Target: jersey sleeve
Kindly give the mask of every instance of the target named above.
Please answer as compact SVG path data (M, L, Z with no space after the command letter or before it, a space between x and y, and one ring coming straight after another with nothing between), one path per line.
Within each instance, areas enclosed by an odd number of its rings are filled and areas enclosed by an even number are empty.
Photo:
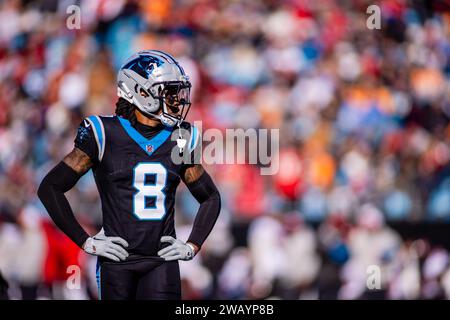
M80 124L78 128L76 137L74 141L74 146L81 150L89 156L94 163L98 162L99 156L99 151L97 142L95 136L94 129L91 123L86 118Z

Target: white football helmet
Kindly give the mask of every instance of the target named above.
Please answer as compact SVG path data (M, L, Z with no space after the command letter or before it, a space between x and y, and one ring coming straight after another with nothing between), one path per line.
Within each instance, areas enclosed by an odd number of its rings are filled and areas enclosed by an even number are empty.
M183 69L175 59L170 54L155 50L148 50L139 52L128 59L118 72L118 96L123 98L133 104L144 114L158 119L165 125L171 127L182 122L185 118L189 110L191 104L190 99L190 92L191 84Z

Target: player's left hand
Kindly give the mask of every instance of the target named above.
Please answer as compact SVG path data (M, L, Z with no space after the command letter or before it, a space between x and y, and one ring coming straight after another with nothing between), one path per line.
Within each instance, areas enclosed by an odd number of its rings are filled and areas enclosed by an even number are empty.
M185 260L185 261L193 259L194 255L195 255L193 246L182 241L174 238L170 236L163 236L160 241L163 243L167 242L171 244L157 252L159 256L167 261L180 260Z

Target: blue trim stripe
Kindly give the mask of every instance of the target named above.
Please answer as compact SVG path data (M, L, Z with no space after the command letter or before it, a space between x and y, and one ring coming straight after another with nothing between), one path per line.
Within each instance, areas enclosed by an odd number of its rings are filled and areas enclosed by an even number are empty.
M173 128L168 127L164 127L164 129L151 139L148 139L141 135L137 130L133 128L131 124L128 120L118 116L118 118L121 124L129 136L149 155L152 155L170 136L172 132ZM148 145L151 148L147 148Z
M98 145L99 161L101 161L103 156L104 149L105 143L104 132L103 125L100 119L96 116L92 115L87 118L92 124L94 129L94 132L97 139Z
M197 128L193 125L191 127L191 131L190 148L189 146L190 151L194 150L195 147L197 143L198 137L198 132Z
M97 257L96 272L96 279L98 290L98 299L101 300L101 267L98 259Z

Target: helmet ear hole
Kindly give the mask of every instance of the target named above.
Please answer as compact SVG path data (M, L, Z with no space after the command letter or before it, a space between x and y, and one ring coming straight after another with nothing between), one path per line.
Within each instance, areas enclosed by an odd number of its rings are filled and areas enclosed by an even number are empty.
M149 97L149 95L144 89L140 88L139 93L139 94L145 98Z

